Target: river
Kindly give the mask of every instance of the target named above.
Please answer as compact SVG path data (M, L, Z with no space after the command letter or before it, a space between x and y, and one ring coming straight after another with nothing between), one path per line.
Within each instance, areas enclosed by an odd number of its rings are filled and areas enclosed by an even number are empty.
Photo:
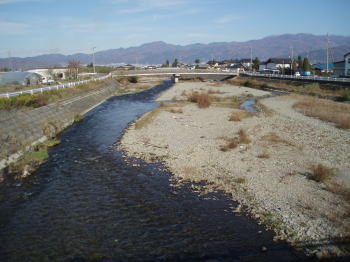
M33 175L22 182L9 179L0 186L1 193L0 206L0 261L172 261L308 261L304 256L282 242L276 243L272 241L273 235L247 216L230 212L238 205L221 192L202 195L192 191L189 184L179 187L172 186L172 175L163 169L161 164L146 164L139 160L125 158L115 145L129 123L145 112L159 106L154 100L155 96L171 86L170 81L165 81L163 85L135 94L112 97L87 114L83 120L62 132L59 137L61 143L49 151L49 159L37 169ZM261 251L264 246L267 250Z

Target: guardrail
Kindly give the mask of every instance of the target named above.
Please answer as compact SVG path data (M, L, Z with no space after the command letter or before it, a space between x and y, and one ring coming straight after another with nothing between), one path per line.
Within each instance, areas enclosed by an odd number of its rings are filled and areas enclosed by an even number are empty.
M15 92L2 93L1 92L0 97L2 97L11 98L9 97L25 94L31 94L40 93L51 90L56 90L64 88L72 87L79 84L87 83L93 81L103 80L109 77L111 77L111 72L110 74L100 77L92 79L86 80L82 80L74 82L68 83L52 86L47 86L45 87L28 90L19 91Z
M290 75L270 74L265 74L250 72L245 72L240 74L243 75L253 76L260 77L274 78L291 79L309 80L320 81L339 82L350 82L350 78L343 78L329 77L325 77L313 75L309 76L300 76Z

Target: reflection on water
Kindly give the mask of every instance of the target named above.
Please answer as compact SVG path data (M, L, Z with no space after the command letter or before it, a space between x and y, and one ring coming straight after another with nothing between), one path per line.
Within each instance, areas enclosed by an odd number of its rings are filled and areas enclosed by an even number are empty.
M33 176L21 183L9 180L1 186L0 219L1 226L0 261L171 261L230 261L234 260L255 261L300 261L306 258L292 250L284 243L273 243L271 232L266 232L252 220L242 215L235 215L230 211L237 204L231 201L222 193L201 196L192 192L189 185L181 187L172 187L171 182L171 175L163 171L161 164L146 164L139 160L124 159L120 151L114 151L114 144L120 137L127 124L141 114L157 106L153 99L155 95L169 87L170 82L138 94L113 97L89 113L84 120L69 128L60 135L61 144L51 150L49 160L41 166ZM268 247L266 252L261 251L262 246Z

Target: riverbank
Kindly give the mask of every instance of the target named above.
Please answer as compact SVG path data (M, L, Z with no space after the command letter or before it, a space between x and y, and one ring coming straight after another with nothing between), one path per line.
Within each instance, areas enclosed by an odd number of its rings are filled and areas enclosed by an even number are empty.
M209 182L202 190L206 191L222 189L231 194L233 199L239 201L242 207L232 211L237 212L246 211L262 223L276 232L275 240L285 240L311 254L323 257L341 256L349 252L337 241L346 241L350 235L350 204L347 198L350 166L350 131L337 128L334 124L306 116L299 112L292 106L304 98L300 96L280 96L259 100L258 106L263 112L256 114L248 114L239 109L239 103L248 98L270 96L269 92L226 84L205 82L177 83L173 88L163 93L157 100L165 104L146 114L128 128L120 143L120 147L129 156L141 158L147 161L155 161L162 160L180 183L204 181ZM211 99L211 106L202 108L196 104L187 102L194 91L207 94ZM325 177L318 179L319 168L325 173Z
M46 160L48 156L47 152L48 148L45 141L52 144L50 140L55 138L60 132L70 125L81 120L85 114L112 96L135 93L145 90L162 83L165 78L151 77L138 77L134 83L130 82L126 79L110 79L97 83L59 90L60 94L53 91L41 94L47 98L45 103L22 103L15 106L10 101L8 110L0 109L0 129L1 133L0 138L0 184L4 179L8 175L15 179L19 180L30 176L36 169L36 168ZM29 101L36 100L43 102L41 98L36 95L28 95L23 97ZM1 98L6 101L7 98Z

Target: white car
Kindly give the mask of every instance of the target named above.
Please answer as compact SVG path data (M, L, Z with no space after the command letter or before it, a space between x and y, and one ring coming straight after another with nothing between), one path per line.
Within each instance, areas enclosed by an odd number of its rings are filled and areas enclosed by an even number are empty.
M295 72L294 76L300 76L300 73L299 72Z

